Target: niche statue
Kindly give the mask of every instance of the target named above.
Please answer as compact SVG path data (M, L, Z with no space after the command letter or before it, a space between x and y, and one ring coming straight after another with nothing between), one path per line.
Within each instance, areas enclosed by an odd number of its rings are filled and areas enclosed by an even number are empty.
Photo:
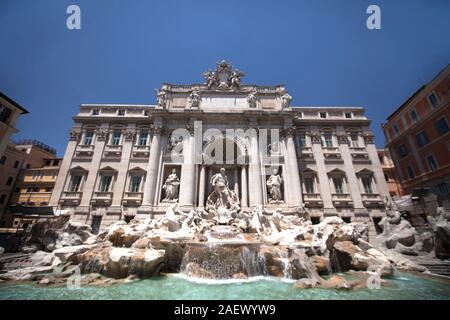
M180 183L180 181L177 175L176 170L177 169L172 169L172 173L168 175L162 188L165 192L165 197L162 202L176 202L178 199L178 191Z

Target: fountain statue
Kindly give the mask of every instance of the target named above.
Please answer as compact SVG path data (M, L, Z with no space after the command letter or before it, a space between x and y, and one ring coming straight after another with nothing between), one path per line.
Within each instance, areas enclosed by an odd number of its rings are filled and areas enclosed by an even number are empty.
M269 193L269 203L283 203L282 196L281 187L282 183L282 179L278 173L278 169L274 168L276 169L273 169L273 173L269 178L266 184L267 184L268 189Z
M213 191L208 197L206 205L206 210L210 213L214 214L214 219L220 224L228 224L232 219L236 217L237 213L240 209L239 205L239 201L234 191L230 190L228 184L228 179L225 173L225 169L221 168L219 173L214 174L210 181L213 188Z
M165 197L162 202L176 202L178 199L178 191L180 183L180 181L177 175L177 173L176 169L172 169L172 173L168 175L162 188L164 189L165 193Z

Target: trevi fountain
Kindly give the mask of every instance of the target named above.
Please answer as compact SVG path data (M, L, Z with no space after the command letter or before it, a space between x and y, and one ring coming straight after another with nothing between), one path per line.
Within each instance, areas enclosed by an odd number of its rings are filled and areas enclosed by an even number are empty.
M312 225L307 208L303 208L294 214L286 215L278 208L270 212L260 206L249 212L242 212L235 194L229 187L225 168L221 168L209 181L213 191L208 196L206 210L183 212L175 200L163 215L150 216L143 220L122 221L115 223L98 235L92 235L90 226L69 221L66 216L36 224L22 250L27 256L19 261L3 261L3 269L7 271L0 274L0 298L5 299L326 299L403 299L425 298L448 299L450 291L448 280L425 276L428 271L394 249L396 241L402 247L406 240L401 235L408 229L408 237L413 237L420 250L429 250L408 222L394 210L382 221L383 231L372 245L367 240L367 226L359 223L345 223L339 216L327 217L317 224ZM273 201L278 201L282 181L275 170L266 183ZM166 181L168 201L177 199L178 193L176 171Z

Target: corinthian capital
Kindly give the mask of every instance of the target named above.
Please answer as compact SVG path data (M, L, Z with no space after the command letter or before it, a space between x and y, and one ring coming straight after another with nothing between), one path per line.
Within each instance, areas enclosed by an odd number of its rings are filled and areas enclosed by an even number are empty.
M81 130L77 129L72 129L69 134L70 134L69 140L72 141L78 141L81 135Z
M374 144L375 142L375 138L373 134L371 133L364 133L363 136L364 140L366 144Z
M164 127L160 125L151 125L150 130L149 130L152 135L163 135L165 130L164 131Z
M286 137L290 136L292 137L294 136L296 131L296 127L294 126L286 128L283 130L282 129L281 135L282 137Z
M96 135L98 141L105 141L107 138L109 131L106 129L99 129L95 131Z

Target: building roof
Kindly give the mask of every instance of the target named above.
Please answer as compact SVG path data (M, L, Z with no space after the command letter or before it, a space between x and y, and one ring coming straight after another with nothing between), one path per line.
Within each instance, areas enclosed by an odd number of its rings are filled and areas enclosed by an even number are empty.
M29 112L23 107L18 103L7 96L4 93L0 92L0 97L7 101L14 106L22 111L22 114L28 114Z
M450 64L447 64L433 79L426 84L423 85L401 105L390 115L387 118L388 122L390 120L402 110L417 96L423 91L448 68L450 67Z
M53 148L43 143L38 140L34 139L25 139L17 141L16 141L13 143L17 146L26 146L31 145L39 148L52 154L56 154L56 149Z

